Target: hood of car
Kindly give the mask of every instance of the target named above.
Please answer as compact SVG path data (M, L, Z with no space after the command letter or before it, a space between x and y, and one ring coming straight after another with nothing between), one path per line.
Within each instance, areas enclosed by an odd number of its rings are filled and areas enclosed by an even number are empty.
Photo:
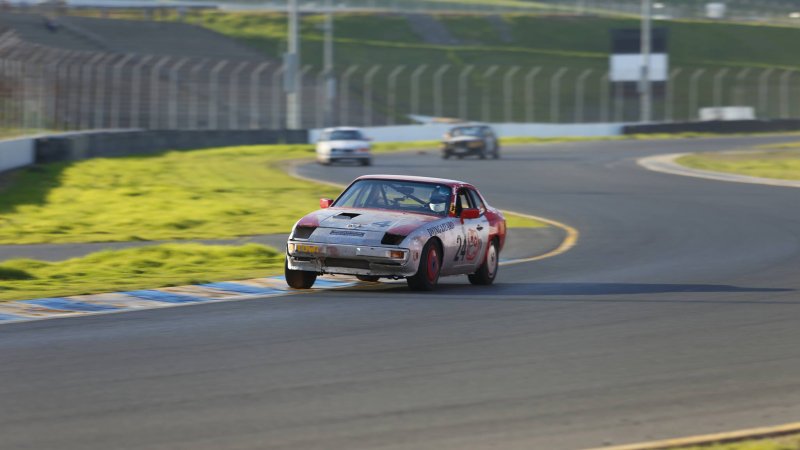
M407 234L427 223L442 219L442 216L376 210L356 209L337 209L323 210L329 213L325 218L320 218L319 223L320 227L346 230L391 232L397 234Z
M457 137L452 137L447 140L446 142L452 143L467 142L472 142L481 141L481 138L473 136L455 136Z
M371 145L366 141L354 140L343 140L339 141L329 141L323 142L331 148L338 149L354 149L367 148Z

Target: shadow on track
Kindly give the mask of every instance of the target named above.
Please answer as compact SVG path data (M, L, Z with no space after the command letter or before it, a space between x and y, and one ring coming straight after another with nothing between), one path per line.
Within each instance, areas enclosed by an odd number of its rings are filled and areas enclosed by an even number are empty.
M729 285L701 284L594 283L512 283L504 284L500 283L492 286L474 286L463 284L442 284L439 289L428 294L434 296L451 296L466 297L479 296L483 297L490 296L500 299L504 297L559 296L609 296L670 294L743 293L774 293L795 292L795 289L785 288L769 288L741 287ZM700 302L709 301L715 303L769 303L796 304L800 305L800 301L784 301L766 300L762 301L720 300L691 300L687 299L686 302ZM407 294L411 292L404 286L399 284L395 287L387 287L383 292L395 294ZM659 301L647 299L632 299L628 301Z

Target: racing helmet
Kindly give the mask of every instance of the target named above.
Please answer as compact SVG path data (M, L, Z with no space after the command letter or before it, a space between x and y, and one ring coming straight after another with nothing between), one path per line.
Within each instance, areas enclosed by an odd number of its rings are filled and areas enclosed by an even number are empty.
M450 199L450 195L451 193L449 188L445 186L437 186L431 194L429 202L429 208L434 212L443 212L446 210L447 204Z

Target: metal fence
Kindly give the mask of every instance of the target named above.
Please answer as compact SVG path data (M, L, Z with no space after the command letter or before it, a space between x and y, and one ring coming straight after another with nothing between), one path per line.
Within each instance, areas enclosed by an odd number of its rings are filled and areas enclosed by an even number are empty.
M0 127L7 129L40 129L65 130L118 128L175 129L279 129L285 127L287 110L283 88L283 66L271 62L198 59L69 51L20 46L13 35L1 35L0 40ZM607 70L595 67L498 66L458 65L370 65L342 67L335 70L336 88L332 94L326 87L327 73L310 65L302 68L301 125L306 128L340 125L376 126L409 123L409 115L447 117L486 122L543 122L556 123L637 121L639 102L634 89L609 82ZM746 106L754 108L758 118L800 118L800 72L792 70L749 67L733 68L677 67L670 70L669 79L655 98L653 118L657 121L698 120L698 108L712 106Z

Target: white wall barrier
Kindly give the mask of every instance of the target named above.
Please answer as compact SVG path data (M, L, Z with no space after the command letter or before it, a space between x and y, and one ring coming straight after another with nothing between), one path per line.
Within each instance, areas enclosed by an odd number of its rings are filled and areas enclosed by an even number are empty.
M35 138L20 138L18 139L0 140L0 172L2 172L29 165L34 163L35 157Z
M489 124L500 137L593 137L616 136L622 134L622 130L626 123L557 124L501 123ZM431 124L388 126L371 127L363 128L365 134L376 142L404 142L434 140L439 140L454 124L433 123ZM310 142L316 142L323 129L312 129L309 134Z

